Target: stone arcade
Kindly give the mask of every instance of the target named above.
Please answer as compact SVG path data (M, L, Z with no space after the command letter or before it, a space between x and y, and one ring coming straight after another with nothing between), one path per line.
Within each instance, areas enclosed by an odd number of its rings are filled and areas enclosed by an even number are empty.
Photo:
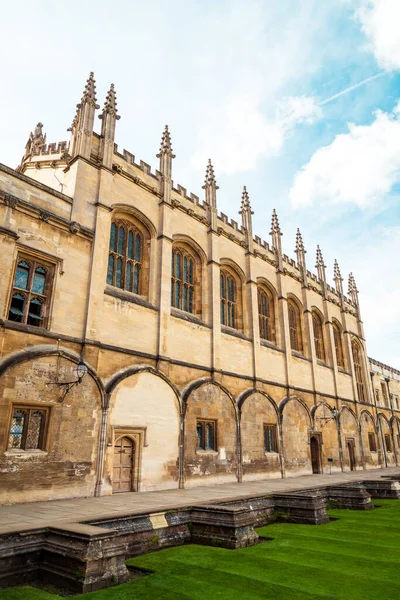
M101 134L93 131L97 106L94 79L91 73L72 124L70 143L47 144L41 122L30 135L20 167L15 170L0 164L0 503L19 502L193 486L209 484L398 465L399 457L400 373L378 362L368 360L356 285L351 274L346 297L338 264L334 264L334 287L328 284L321 249L317 249L316 274L307 269L304 243L298 231L294 261L282 252L282 233L275 210L272 217L271 244L254 235L249 193L244 187L240 209L242 225L217 212L217 185L211 161L207 164L203 200L172 181L173 152L168 127L163 132L157 172L125 150L120 152L114 142L117 111L114 85L110 86L101 115ZM76 365L86 366L87 374L81 377Z

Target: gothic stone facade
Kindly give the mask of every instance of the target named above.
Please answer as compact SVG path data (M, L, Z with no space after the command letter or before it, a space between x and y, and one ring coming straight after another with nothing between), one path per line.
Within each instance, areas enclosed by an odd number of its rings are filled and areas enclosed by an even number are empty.
M378 467L399 463L399 373L375 362L368 362L355 281L350 275L348 296L344 295L339 267L335 264L335 288L327 283L321 250L317 251L317 275L307 270L303 241L298 231L295 262L281 252L281 229L274 211L270 244L253 235L250 199L243 189L240 225L217 212L217 187L212 166L208 163L203 201L172 181L173 156L168 128L163 133L157 172L125 150L121 154L114 142L117 113L114 86L110 88L101 116L101 134L93 132L96 103L94 78L90 76L73 122L70 143L46 144L40 122L29 138L21 165L15 170L0 165L0 499L1 503L108 494L115 492L162 489L332 471Z

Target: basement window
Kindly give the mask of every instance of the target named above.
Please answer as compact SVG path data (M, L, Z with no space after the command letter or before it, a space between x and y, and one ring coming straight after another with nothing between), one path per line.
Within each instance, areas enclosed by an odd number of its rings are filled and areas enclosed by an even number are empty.
M216 422L207 420L208 421L198 420L196 426L197 446L197 450L210 450L215 451L217 450L216 437Z

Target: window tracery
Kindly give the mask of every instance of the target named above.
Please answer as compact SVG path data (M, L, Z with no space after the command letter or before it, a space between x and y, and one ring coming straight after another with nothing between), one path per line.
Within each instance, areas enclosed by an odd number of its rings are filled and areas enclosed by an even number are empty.
M107 276L107 284L137 294L141 294L142 290L142 274L144 245L143 242L143 235L133 223L123 220L115 220L111 226L109 252Z

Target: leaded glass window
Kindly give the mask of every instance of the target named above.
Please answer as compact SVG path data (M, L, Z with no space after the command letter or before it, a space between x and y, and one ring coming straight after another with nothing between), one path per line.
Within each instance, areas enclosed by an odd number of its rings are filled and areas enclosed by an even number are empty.
M40 261L19 255L18 257L8 315L9 320L30 325L42 327L46 327L49 307L51 282L53 273L53 269L51 265L45 264Z
M107 284L120 288L133 293L140 294L142 281L141 273L143 265L143 237L140 231L131 223L126 221L118 220L111 224L109 252L107 275Z
M263 428L264 438L264 452L278 452L277 435L277 426L274 424L264 424Z
M333 325L333 331L335 350L337 363L338 367L343 368L345 367L342 341L341 330L338 324L334 322Z
M365 392L363 372L362 361L362 356L360 348L358 343L353 340L351 347L352 347L352 351L354 368L358 398L359 402L365 402Z
M236 282L233 276L228 272L224 270L221 270L220 279L220 300L221 320L221 324L229 327L236 328L237 318L237 297Z
M190 313L195 313L195 261L192 255L182 248L174 248L172 252L171 277L171 306Z
M300 311L296 303L288 299L288 309L289 325L290 337L291 349L298 352L302 352L303 348L301 330L301 324Z
M31 450L42 449L44 446L44 436L48 409L25 407L14 407L9 431L8 444L8 449Z
M198 420L196 427L197 449L202 450L212 450L216 451L217 447L216 440L216 422L212 421Z
M271 342L275 342L275 334L274 311L274 302L271 294L262 289L258 289L258 302L259 322L260 338Z
M315 312L312 313L312 318L314 337L314 343L317 360L318 359L324 362L325 358L324 344L323 335L323 326L321 317Z

